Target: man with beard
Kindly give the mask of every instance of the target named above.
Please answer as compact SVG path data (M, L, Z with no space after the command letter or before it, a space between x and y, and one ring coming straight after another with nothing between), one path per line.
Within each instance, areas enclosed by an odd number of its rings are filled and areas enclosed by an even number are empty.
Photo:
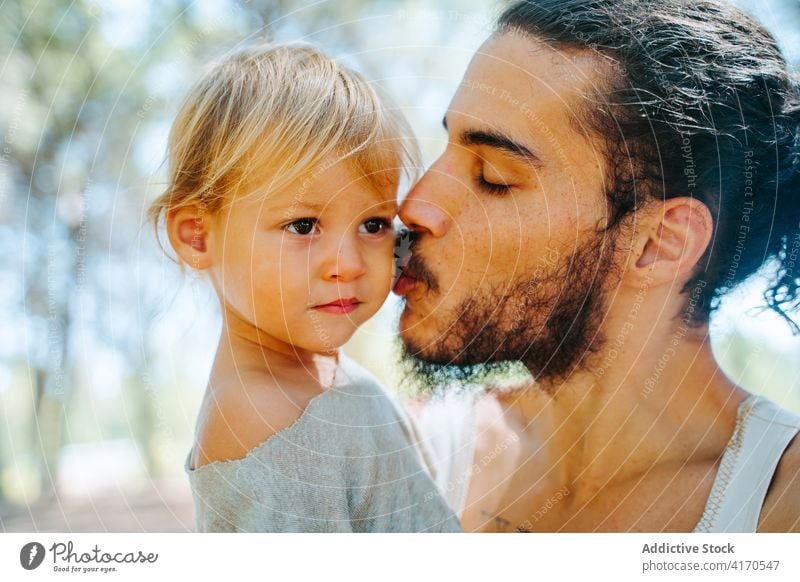
M800 531L800 418L737 386L720 371L709 345L708 320L723 296L767 264L772 281L764 299L797 332L789 312L797 307L800 278L800 94L771 35L738 9L713 0L536 0L513 3L500 17L496 31L475 55L444 117L449 145L404 201L399 216L413 232L412 256L394 290L406 300L399 325L409 365L422 384L438 385L473 379L521 361L534 379L527 387L495 391L477 401L471 433L475 461L450 480L470 483L461 521L468 531Z

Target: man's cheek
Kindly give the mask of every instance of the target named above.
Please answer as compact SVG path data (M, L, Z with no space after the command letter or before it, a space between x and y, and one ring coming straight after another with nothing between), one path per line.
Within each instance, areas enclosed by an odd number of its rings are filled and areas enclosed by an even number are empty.
M486 265L471 265L462 265L458 272L454 273L454 277L445 288L451 287L451 293L457 296L459 301L474 295L492 287L491 283L497 279L497 278Z

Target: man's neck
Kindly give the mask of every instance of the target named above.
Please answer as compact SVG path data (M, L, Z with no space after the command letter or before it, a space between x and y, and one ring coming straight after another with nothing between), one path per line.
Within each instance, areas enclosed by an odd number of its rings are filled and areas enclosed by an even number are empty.
M527 438L537 445L550 472L546 479L569 489L574 503L589 499L602 489L636 479L657 468L716 460L724 449L734 429L737 408L747 394L727 379L715 362L705 330L689 330L676 341L675 325L671 324L655 330L648 338L630 338L622 344L595 354L597 364L590 373L576 375L557 387L549 398L536 389L515 399L512 408L515 417ZM603 368L603 359L610 363Z

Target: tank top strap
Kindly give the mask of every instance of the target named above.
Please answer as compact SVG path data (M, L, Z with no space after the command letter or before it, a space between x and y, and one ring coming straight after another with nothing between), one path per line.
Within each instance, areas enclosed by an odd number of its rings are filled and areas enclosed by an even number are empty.
M770 484L785 449L800 429L800 416L781 408L772 401L757 395L751 395L740 405L734 432L723 454L717 474L703 514L694 532L707 532L748 533L756 531L762 507Z

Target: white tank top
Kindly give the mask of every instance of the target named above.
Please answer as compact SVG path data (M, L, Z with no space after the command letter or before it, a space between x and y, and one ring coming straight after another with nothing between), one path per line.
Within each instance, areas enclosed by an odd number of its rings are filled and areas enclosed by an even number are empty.
M708 533L749 533L756 532L761 511L768 489L783 453L800 429L800 416L781 408L773 402L761 396L751 395L739 407L735 430L723 454L718 472L702 516L694 531Z

